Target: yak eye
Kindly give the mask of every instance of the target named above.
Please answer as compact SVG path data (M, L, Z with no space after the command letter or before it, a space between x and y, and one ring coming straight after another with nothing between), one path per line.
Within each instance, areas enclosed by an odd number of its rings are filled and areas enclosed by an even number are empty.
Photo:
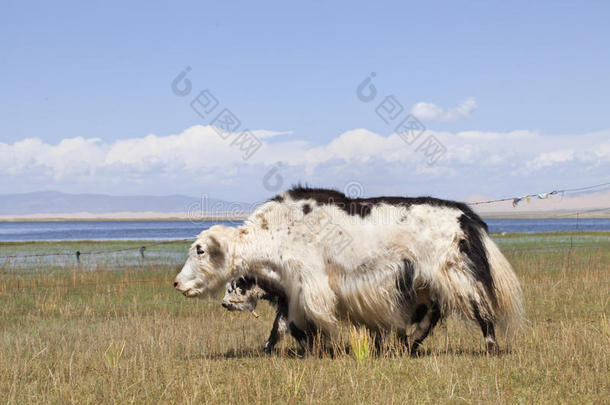
M202 255L204 252L204 251L201 246L202 245L196 245L196 251L198 255Z

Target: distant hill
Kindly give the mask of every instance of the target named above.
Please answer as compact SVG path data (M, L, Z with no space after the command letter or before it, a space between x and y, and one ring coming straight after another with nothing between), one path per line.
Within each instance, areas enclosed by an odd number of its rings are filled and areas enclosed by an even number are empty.
M529 201L526 199L521 200L517 206L513 206L512 200L496 202L487 204L481 204L473 205L474 210L484 217L527 217L560 216L564 214L574 213L585 214L584 216L599 217L606 217L610 216L610 190L600 190L602 191L585 192L577 194L567 195L558 194L550 196L545 199L539 199L536 197L531 197ZM482 195L470 196L466 201L470 203L474 202L491 200L492 198Z
M103 214L122 212L152 212L163 213L196 211L206 213L222 213L231 212L236 214L240 212L248 212L252 210L253 205L241 202L229 202L222 200L204 197L193 197L181 195L159 196L114 196L102 194L70 194L54 191L35 192L18 194L8 194L0 195L0 215L63 214L80 213Z

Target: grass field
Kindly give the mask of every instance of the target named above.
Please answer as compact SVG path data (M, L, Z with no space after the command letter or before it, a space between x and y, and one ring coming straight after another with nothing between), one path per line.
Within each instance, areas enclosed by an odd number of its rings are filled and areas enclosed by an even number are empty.
M0 256L111 250L134 247L132 251L82 256L78 266L73 255L0 260L0 400L7 403L303 403L404 403L408 400L427 402L518 402L609 403L610 301L610 233L573 234L509 235L494 237L520 277L524 290L528 324L509 342L501 338L502 355L495 357L486 356L481 333L473 326L452 318L440 326L425 343L420 358L397 355L392 351L384 356L367 356L366 351L337 351L335 358L327 355L302 359L295 355L295 343L287 338L272 356L263 355L260 350L273 321L273 310L263 303L258 320L245 313L229 313L220 306L219 297L189 301L173 290L170 283L184 260L187 246L184 242L154 245L144 242L0 243ZM136 248L148 244L144 259L140 258Z

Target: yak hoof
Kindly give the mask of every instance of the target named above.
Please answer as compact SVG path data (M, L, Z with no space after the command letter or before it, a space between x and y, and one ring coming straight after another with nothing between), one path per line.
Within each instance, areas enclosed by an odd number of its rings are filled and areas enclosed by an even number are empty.
M500 350L498 344L495 342L487 342L486 348L487 350L487 354L491 356L496 356L500 354Z

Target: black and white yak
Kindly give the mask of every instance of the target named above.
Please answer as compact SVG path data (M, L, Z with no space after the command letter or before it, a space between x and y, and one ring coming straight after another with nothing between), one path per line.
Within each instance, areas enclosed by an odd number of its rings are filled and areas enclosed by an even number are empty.
M259 206L243 225L237 228L214 226L202 232L192 246L186 263L174 280L174 287L188 297L200 296L219 288L229 280L248 274L278 282L287 297L289 327L292 334L306 347L311 345L316 331L332 338L338 332L339 321L348 321L379 333L394 330L403 335L414 326L411 349L413 354L441 318L453 312L478 323L484 335L488 352L498 352L495 329L514 330L523 320L522 294L518 280L509 263L488 235L486 224L465 204L428 197L409 198L385 197L351 199L334 190L295 187Z
M265 279L248 274L239 278L232 280L226 284L226 290L222 302L222 306L230 311L239 311L250 312L258 318L258 315L254 312L260 299L264 300L269 302L276 310L276 316L270 334L263 347L264 352L270 353L275 346L288 331L288 302L284 292L277 282Z

